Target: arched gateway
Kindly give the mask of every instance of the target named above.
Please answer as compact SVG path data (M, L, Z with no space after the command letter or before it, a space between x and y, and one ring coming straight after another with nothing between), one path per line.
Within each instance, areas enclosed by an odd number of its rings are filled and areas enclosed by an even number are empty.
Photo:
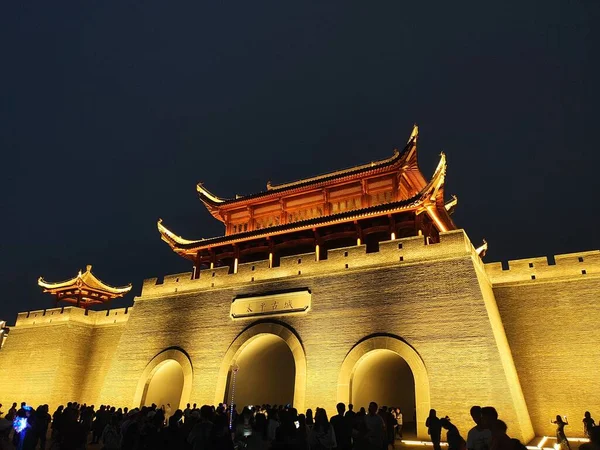
M237 336L229 348L224 358L218 375L215 404L228 400L224 398L229 389L231 368L234 364L243 363L245 351L256 352L258 346L270 347L276 351L282 352L281 347L287 347L291 356L289 361L294 363L293 371L285 370L274 375L279 376L293 376L293 405L300 411L304 409L306 382L306 358L303 346L294 332L285 325L273 322L263 322L252 325ZM276 389L275 393L280 398L290 391L285 386L281 389ZM281 384L288 384L290 380L281 379ZM240 369L240 381L244 375ZM265 399L264 403L273 401ZM285 355L285 351L281 354Z
M427 430L425 426L425 421L431 407L430 396L429 379L425 365L418 353L410 346L399 338L392 336L374 336L363 340L356 344L347 355L342 364L338 380L337 392L338 402L352 403L352 382L357 369L365 359L371 357L377 352L386 353L392 352L400 357L407 363L414 378L414 383L417 437L427 438Z
M189 400L192 388L193 370L189 356L181 350L176 348L170 348L159 353L148 363L139 380L134 397L133 404L141 406L152 403L163 404L170 403L173 411L184 406Z

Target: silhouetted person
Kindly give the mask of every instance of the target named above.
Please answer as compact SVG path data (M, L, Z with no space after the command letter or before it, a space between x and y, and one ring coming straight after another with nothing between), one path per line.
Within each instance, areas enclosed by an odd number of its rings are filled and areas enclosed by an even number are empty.
M183 412L184 417L184 421L187 421L189 418L192 411L190 403L187 403L186 407Z
M595 426L595 422L591 415L589 411L586 411L584 415L583 423L584 435L589 438L590 438L590 432Z
M314 424L313 413L312 409L308 408L306 412L306 423L309 434Z
M579 446L579 450L600 450L600 426L595 426L590 429L590 436L589 434L590 441L589 443L585 443Z
M374 402L370 402L368 412L364 417L364 421L366 428L366 440L369 449L378 450L387 448L386 434L386 430L384 421L378 413L378 405Z
M46 449L46 439L49 423L50 425L51 417L48 412L48 405L42 405L37 408L35 415L35 433L37 434L36 443L39 441L41 449Z
M349 420L352 426L354 426L355 420L357 414L354 410L354 405L350 403L348 405L348 409L345 414L345 418L346 416Z
M491 447L491 429L483 427L482 422L481 406L473 406L470 410L470 414L475 424L475 426L468 431L467 438L467 443L466 441L467 450L489 450Z
M557 427L556 432L556 436L557 442L560 446L561 450L570 450L570 445L567 439L564 431L564 427L569 424L568 423L565 416L565 420L558 414L555 421L551 421L551 423L556 424Z
M426 421L426 426L428 429L428 433L430 436L434 449L435 450L441 450L440 442L441 440L441 427L440 420L437 416L435 409L431 409L428 417Z
M439 420L441 427L447 430L446 440L448 444L448 450L460 450L464 447L465 443L456 426L452 424L449 418L446 417Z
M274 442L277 436L277 430L280 425L279 417L279 413L277 409L274 408L269 411L268 415L267 430L267 441L270 443Z
M330 422L334 430L337 443L337 448L341 450L350 450L352 445L351 439L352 427L352 419L346 415L344 415L345 409L344 403L338 403L336 407L338 414L332 417Z
M380 411L380 415L384 421L385 426L386 430L386 444L387 444L385 448L387 449L387 445L392 445L393 448L395 439L394 432L397 423L396 419L392 416L391 412L386 406L382 406Z
M121 428L122 430L122 444L121 446L122 450L137 450L139 444L141 432L141 427L142 417L140 411L136 408L128 412L127 417L123 423Z
M306 426L306 418L304 414L299 414L298 417L297 443L298 450L308 450L308 430Z
M109 417L106 410L104 405L101 405L100 408L96 414L93 422L92 423L92 443L96 445L99 441L102 433L109 421Z
M234 427L234 440L237 444L237 448L247 448L249 441L253 441L253 436L254 432L252 424L252 413L248 407L244 407L241 414L238 418Z
M497 450L515 450L515 444L511 438L507 434L507 426L505 422L501 420L497 419L497 411L496 413L496 419L492 421L491 432L492 430L492 449ZM485 415L485 408L482 408L482 417L486 416Z
M212 448L213 432L213 412L209 405L205 405L200 408L200 420L192 429L187 438L187 442L192 446L192 450L203 450Z
M64 406L62 405L61 404L53 414L52 416L51 433L51 437L52 441L58 441L58 437L60 426L62 413L63 413Z
M17 404L18 403L14 402L8 412L5 417L8 421L12 422L16 416L17 410Z
M78 450L85 447L87 436L83 425L79 421L79 410L74 407L65 409L61 418L60 445L60 450Z
M323 408L318 408L315 415L315 422L313 428L309 434L308 439L309 445L311 449L331 449L337 446L335 431L329 422L326 412Z
M110 419L109 423L105 426L101 434L101 441L103 445L103 449L108 450L119 450L121 445L121 437L119 429L119 422L117 417L114 414Z
M213 445L212 449L217 450L234 450L234 447L229 427L228 419L226 415L218 415L214 417L213 438ZM235 404L234 409L235 411Z
M12 450L13 448L9 438L9 435L12 429L12 422L4 418L0 418L0 450Z

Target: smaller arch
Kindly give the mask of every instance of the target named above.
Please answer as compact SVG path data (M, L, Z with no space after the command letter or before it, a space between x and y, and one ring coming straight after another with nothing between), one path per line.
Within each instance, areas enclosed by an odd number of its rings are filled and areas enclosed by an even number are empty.
M290 349L294 359L295 367L294 399L293 401L294 407L300 411L304 409L306 382L306 358L303 346L294 331L286 325L282 323L267 321L269 322L258 322L246 328L243 332L239 334L230 346L222 362L218 377L215 399L215 404L222 402L226 391L229 371L233 363L247 346L261 335L270 334L278 336L284 340Z
M355 370L368 353L377 350L390 350L404 359L412 371L415 383L415 402L417 418L417 436L422 439L427 439L427 429L425 425L425 421L429 413L431 406L429 379L425 365L419 354L408 344L398 337L386 335L379 335L365 338L357 343L346 356L342 364L338 378L337 393L338 402L349 403L352 378Z
M193 377L193 367L189 356L181 349L173 347L162 351L152 358L143 371L137 385L132 404L141 406L143 400L153 377L160 368L170 360L174 360L181 366L184 376L184 382L180 402L177 408L182 409L189 400L191 393Z

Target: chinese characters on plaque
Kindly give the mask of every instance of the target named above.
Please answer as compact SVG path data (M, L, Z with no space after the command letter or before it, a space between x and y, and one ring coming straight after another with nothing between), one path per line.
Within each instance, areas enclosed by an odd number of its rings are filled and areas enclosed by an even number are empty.
M277 315L306 312L310 309L311 303L311 292L306 288L305 290L290 292L248 297L238 297L233 300L231 306L231 317L235 319L247 317Z

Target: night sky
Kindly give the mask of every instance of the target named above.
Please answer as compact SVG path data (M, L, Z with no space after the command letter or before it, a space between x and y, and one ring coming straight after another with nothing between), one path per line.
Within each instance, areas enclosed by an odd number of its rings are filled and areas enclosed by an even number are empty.
M289 181L387 157L404 145L415 122L420 126L419 150L421 170L429 178L443 150L448 158L446 193L458 195L459 202L454 219L477 246L485 236L490 246L485 262L600 249L598 200L600 74L599 1L489 2L243 1L169 2L87 1L73 2L2 2L0 9L0 186L2 190L0 209L0 318L14 324L16 312L52 306L52 299L35 284L40 275L53 282L71 277L91 263L97 276L112 285L134 284L133 294L113 305L130 305L144 278L191 270L191 265L161 241L155 225L159 216L175 232L190 239L223 235L222 224L211 217L198 199L194 187L199 180L215 194L226 197L264 190L266 181Z

